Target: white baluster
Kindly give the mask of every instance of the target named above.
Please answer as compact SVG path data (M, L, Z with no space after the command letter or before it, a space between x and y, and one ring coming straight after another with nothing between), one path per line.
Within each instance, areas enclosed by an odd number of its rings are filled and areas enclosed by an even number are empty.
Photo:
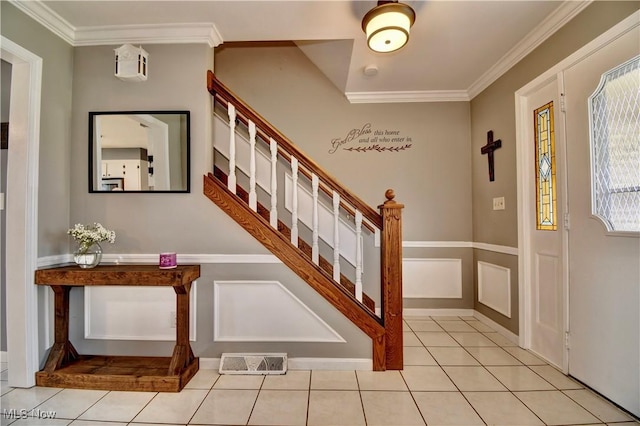
M298 160L292 156L291 159L292 183L292 217L291 238L291 242L294 246L298 247Z
M312 260L317 266L319 263L319 226L318 203L318 199L319 179L316 174L312 174L312 187L313 205L312 228L313 233L312 250Z
M229 166L228 185L228 189L235 194L236 192L236 168L235 137L236 115L236 111L234 106L230 102L228 105L228 111L230 132L229 151Z
M250 180L249 201L249 205L252 210L257 211L257 205L256 182L256 155L255 151L256 139L256 127L255 122L249 121L250 149Z
M362 235L362 224L363 216L360 211L356 210L355 213L356 237L356 264L355 291L355 296L358 301L362 302L362 278L363 268Z
M333 278L335 282L340 282L340 266L339 259L340 261L339 242L339 218L340 196L336 191L333 191L333 203L334 225L334 239L333 243L334 247Z
M278 149L276 141L271 138L270 141L271 165L271 200L270 219L270 223L273 228L277 229L278 227L277 196L277 159Z

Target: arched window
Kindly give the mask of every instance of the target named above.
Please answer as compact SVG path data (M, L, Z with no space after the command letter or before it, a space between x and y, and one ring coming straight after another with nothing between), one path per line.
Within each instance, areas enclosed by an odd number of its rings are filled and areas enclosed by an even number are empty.
M607 227L608 231L621 231L640 232L640 55L602 74L599 85L589 99L590 137L591 148L592 214L600 218Z

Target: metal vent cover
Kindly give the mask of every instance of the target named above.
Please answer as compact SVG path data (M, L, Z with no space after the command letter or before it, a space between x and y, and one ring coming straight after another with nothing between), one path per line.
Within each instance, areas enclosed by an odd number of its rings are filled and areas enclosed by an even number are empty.
M223 353L220 360L219 374L252 375L268 375L285 374L287 370L287 353L267 353L263 354L257 353Z

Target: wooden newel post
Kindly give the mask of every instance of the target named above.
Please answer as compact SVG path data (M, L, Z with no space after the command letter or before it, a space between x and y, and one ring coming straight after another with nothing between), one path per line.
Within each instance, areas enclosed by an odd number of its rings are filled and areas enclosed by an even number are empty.
M384 194L387 199L379 208L383 219L381 246L381 280L385 330L386 334L386 370L403 370L403 333L402 312L403 308L402 287L402 224L401 215L404 205L394 201L395 193L390 189Z

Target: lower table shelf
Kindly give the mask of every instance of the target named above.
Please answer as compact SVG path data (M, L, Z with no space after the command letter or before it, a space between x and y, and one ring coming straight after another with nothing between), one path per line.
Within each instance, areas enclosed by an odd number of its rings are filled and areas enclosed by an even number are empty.
M179 392L197 372L199 368L199 358L194 358L188 366L182 370L179 375L169 375L168 373L172 357L109 356L79 355L77 359L52 372L41 371L36 373L36 385L48 387L133 391Z

